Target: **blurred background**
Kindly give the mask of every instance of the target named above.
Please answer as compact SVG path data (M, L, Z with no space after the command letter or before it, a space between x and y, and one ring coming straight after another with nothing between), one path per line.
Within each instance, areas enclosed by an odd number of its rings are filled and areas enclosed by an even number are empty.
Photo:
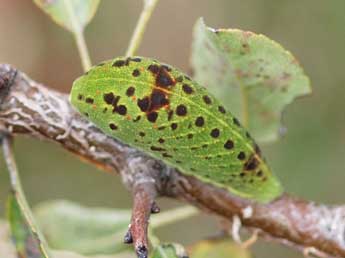
M207 25L216 28L238 28L264 34L280 43L294 54L301 63L312 82L313 94L308 97L301 98L287 108L282 120L289 130L278 142L263 147L264 153L272 167L281 179L287 191L301 197L330 204L345 203L345 74L344 70L345 50L345 0L324 1L306 0L248 0L244 1L234 0L173 0L161 0L158 5L149 24L138 54L156 58L190 73L189 60L193 25L198 17L204 17ZM72 35L55 24L30 1L16 0L0 0L0 62L12 64L29 75L33 79L57 90L68 93L73 80L82 73L79 57ZM68 199L85 205L124 208L131 208L130 194L123 187L119 177L110 175L82 162L56 145L22 137L17 137L15 145L16 155L25 191L30 204L34 205L40 202L52 199ZM94 19L86 29L86 38L94 64L124 54L142 6L142 0L103 0ZM201 215L195 218L160 229L158 233L162 240L179 242L187 245L216 232L216 221L213 216ZM269 243L260 242L254 246L255 257L302 257L302 255L290 249ZM0 217L4 216L4 205L9 187L4 161L0 158ZM160 199L159 203L163 209L183 204L167 199Z

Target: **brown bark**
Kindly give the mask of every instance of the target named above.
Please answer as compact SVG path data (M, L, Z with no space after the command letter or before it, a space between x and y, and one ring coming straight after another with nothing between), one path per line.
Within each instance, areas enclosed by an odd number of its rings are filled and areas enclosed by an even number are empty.
M147 197L144 207L134 203L134 216L136 211L141 210L143 215L143 221L148 221L149 210L156 195L180 199L207 211L229 220L236 214L241 218L243 226L252 229L258 229L262 237L304 250L311 247L319 251L326 257L345 257L345 206L330 206L318 204L293 197L287 194L268 204L260 204L239 198L224 190L203 182L191 176L187 176L161 162L125 145L114 139L104 134L92 124L79 116L69 104L68 96L50 89L31 80L24 74L7 65L0 65L0 131L14 135L21 134L44 140L52 141L59 144L64 148L108 171L119 172L126 186L136 195ZM144 190L138 192L138 182L150 182L151 186ZM140 232L140 241L146 241ZM135 229L146 233L145 228Z

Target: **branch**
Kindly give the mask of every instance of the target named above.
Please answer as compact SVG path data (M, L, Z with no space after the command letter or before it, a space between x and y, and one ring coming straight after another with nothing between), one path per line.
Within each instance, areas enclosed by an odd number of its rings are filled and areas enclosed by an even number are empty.
M325 257L345 257L345 206L330 206L322 205L292 197L287 194L268 204L260 204L239 198L222 189L203 182L191 176L187 176L144 154L119 142L115 139L105 135L97 128L89 122L85 120L70 106L67 95L49 89L31 80L24 74L7 65L0 65L0 131L11 134L20 134L44 140L53 141L82 158L110 172L119 172L126 186L136 195L138 182L151 182L154 187L149 188L152 194L147 203L152 203L155 195L166 196L186 201L204 210L229 220L235 215L241 218L243 226L250 229L258 229L261 236L304 251L315 250ZM138 203L133 205L139 209ZM146 205L146 212L150 205Z

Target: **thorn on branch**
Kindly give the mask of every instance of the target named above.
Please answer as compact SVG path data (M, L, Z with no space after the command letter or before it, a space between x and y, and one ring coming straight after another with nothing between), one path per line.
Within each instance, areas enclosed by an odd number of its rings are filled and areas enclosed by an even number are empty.
M154 201L151 208L151 212L152 214L156 214L160 212L160 208L155 201Z

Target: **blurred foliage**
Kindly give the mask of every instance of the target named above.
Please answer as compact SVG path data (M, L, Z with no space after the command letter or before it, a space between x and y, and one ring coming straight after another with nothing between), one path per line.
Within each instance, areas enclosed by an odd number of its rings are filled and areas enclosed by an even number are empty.
M256 1L216 0L211 2L204 0L194 0L160 1L151 21L138 54L153 57L178 67L185 71L190 71L188 62L193 25L198 17L203 16L208 24L213 27L230 27L262 33L282 44L297 57L311 79L314 93L309 97L298 100L285 111L283 120L289 129L283 139L275 144L264 148L264 153L273 168L279 176L287 191L308 199L330 203L344 202L345 190L343 186L345 166L345 117L343 113L345 94L343 64L345 57L344 45L345 1L341 0L327 1L300 0L280 1L268 0ZM30 1L12 0L5 0L1 2L0 33L5 36L0 41L0 62L10 63L27 73L31 78L62 91L69 92L73 80L82 73L78 54L72 39L66 36L63 30L51 22ZM131 203L129 194L122 185L120 178L101 173L91 166L86 165L57 146L31 139L18 137L16 147L16 155L19 167L23 168L22 179L29 201L33 204L50 199L59 198L67 198L83 204L91 205L129 208ZM116 0L118 1L103 1L95 18L86 31L87 40L95 63L116 56L123 55L141 8L141 1ZM197 218L162 228L157 231L161 239L183 243L190 243L200 238L204 238L214 231L215 223L203 214ZM274 244L260 243L253 248L257 257L274 258L303 257L297 252ZM0 204L2 215L9 183L4 171L4 163L0 161ZM171 206L176 206L176 202L165 200L160 206L163 210Z
M50 247L54 249L69 250L82 254L88 255L103 254L113 254L121 252L124 250L129 250L131 246L123 244L123 238L127 230L131 215L131 210L118 210L99 208L86 208L74 203L66 201L56 201L52 202L43 203L36 207L34 213L42 231L46 238Z
M8 199L8 218L10 225L12 238L14 241L18 257L25 258L48 258L48 249L43 240L40 236L28 215L27 209L23 207L23 205L17 195L13 190Z
M214 29L207 27L201 18L195 25L192 52L192 62L195 79L221 100L226 107L234 114L251 133L256 141L262 142L277 140L280 127L281 114L285 106L290 103L297 97L311 92L309 80L304 73L297 60L287 51L277 43L262 35L258 35L251 32L232 29Z
M230 240L205 240L197 243L190 248L191 258L225 258L230 257L229 254L231 254L231 258L248 258L252 257L250 253L247 249L244 249L239 245L235 243Z
M185 252L184 247L179 244L170 243L166 243L158 246L154 249L151 256L149 257L154 258L188 258L186 251Z
M14 245L12 244L10 234L9 232L7 223L5 223L5 221L0 220L0 257L5 258L17 258L17 256ZM85 258L85 256L80 255L70 251L60 251L54 250L52 251L51 252L51 257L54 258ZM123 253L116 255L106 255L88 256L86 257L93 258L134 258L133 252L127 253L129 252L123 252Z
M100 0L53 0L55 1L47 0L34 0L34 2L56 22L56 23L72 32L78 31L82 31L84 28L90 21L95 14L97 10Z

